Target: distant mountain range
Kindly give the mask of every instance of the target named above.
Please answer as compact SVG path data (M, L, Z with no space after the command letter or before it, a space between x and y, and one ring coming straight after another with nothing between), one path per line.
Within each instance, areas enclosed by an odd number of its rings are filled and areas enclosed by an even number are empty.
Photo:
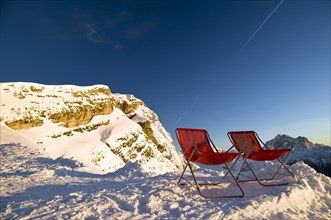
M287 135L277 135L275 138L265 143L268 146L272 146L276 147L285 141L290 142L294 147L294 151L288 156L287 163L290 165L298 161L302 161L312 167L317 171L331 177L331 147L326 145L319 144L315 144L311 142L305 137L301 137L293 138ZM289 146L288 142L285 142L283 146Z

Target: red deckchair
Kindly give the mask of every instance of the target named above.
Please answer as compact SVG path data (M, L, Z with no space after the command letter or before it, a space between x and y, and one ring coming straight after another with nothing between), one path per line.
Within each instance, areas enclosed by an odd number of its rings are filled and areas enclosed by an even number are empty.
M186 164L182 173L178 181L178 184L181 185L181 180L184 180L190 184L196 187L200 195L206 198L226 198L241 197L245 195L241 187L235 178L227 164L233 160L241 154L239 153L219 152L212 142L209 136L207 131L203 129L181 128L177 128L176 131L177 138L182 149L184 156L186 160ZM238 195L218 196L210 196L203 194L200 188L201 185L219 185L222 181L215 183L198 183L193 171L191 164L191 162L196 163L207 165L217 165L224 164L227 170L231 175L235 183L242 193ZM184 174L188 166L194 180L194 184L193 184L184 178Z
M293 149L293 147L288 141L285 141L280 144L274 149L269 149L262 141L259 137L256 132L252 131L232 131L228 132L228 136L233 145L239 152L243 152L242 157L244 161L240 169L236 179L238 179L243 169L245 164L253 174L255 178L254 181L257 180L261 185L266 186L285 185L289 183L282 183L266 184L261 181L265 180L273 180L277 174L282 174L278 172L282 166L291 176L295 178L295 177L286 166L284 162L289 154ZM259 179L255 173L252 168L247 162L247 160L264 161L268 161L277 160L280 164L276 171L274 173L271 178L263 179ZM280 147L286 142L290 145L290 148L280 149ZM239 182L248 181L252 181L252 180L238 180ZM283 160L280 159L283 158Z

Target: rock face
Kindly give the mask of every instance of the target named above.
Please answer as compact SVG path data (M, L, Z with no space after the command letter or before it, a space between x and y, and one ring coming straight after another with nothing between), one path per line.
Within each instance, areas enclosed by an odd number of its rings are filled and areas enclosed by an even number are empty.
M267 144L265 145L277 147L280 144L285 141L289 141L294 147L294 151L290 154L287 160L287 164L292 164L298 161L302 161L309 165L319 172L323 173L326 175L331 176L331 147L329 146L319 144L315 144L309 141L307 138L303 137L292 138L292 137L285 135L277 135L275 138L265 143ZM283 146L290 146L286 142Z
M157 115L145 105L143 101L131 95L112 94L108 86L100 85L83 87L70 85L54 86L31 83L1 83L1 110L0 121L1 125L13 130L36 143L50 155L56 158L61 156L73 158L85 164L90 170L100 173L115 171L129 162L138 161L147 172L156 173L163 173L176 170L183 165L182 158L176 150L171 138L158 119Z
M110 95L111 94L110 89L106 86L99 85L90 87L64 86L47 86L31 83L1 83L1 99L7 101L1 103L2 119L9 128L17 130L30 128L43 125L43 119L48 119L55 123L61 123L62 126L71 127L88 124L94 116L101 115L106 115L112 113L113 109L113 105Z

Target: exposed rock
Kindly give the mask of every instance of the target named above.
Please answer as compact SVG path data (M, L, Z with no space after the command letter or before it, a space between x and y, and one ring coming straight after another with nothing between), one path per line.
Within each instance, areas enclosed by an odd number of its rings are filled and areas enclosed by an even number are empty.
M183 165L183 158L177 152L169 133L163 127L155 113L147 107L143 101L131 95L112 94L108 86L100 85L83 87L68 85L56 86L44 85L33 83L1 83L1 109L0 124L15 130L21 135L30 139L53 157L63 157L74 158L84 164L95 172L112 172L122 167L129 162L138 162L145 171L158 174L176 170Z
M22 119L10 121L6 121L5 124L12 129L16 130L32 128L33 127L41 126L43 124L43 120L38 118L34 119L35 118L24 118Z
M1 83L1 95L4 100L10 97L12 103L4 103L6 105L1 107L3 113L1 115L7 126L13 129L17 130L30 128L42 125L45 118L52 120L55 123L60 123L64 126L69 128L87 124L91 121L94 116L111 114L113 110L113 100L111 97L111 92L109 88L105 86L78 87L76 86L47 86L47 88L43 85L32 83ZM22 102L14 99L27 99Z
M144 102L139 99L136 98L132 95L125 95L115 94L114 102L114 106L122 110L123 112L129 116L131 112L135 110L140 106L145 106Z

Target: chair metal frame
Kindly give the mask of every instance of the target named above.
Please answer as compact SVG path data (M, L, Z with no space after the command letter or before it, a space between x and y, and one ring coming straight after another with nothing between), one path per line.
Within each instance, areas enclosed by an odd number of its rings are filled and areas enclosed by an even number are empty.
M243 158L243 162L238 173L236 177L239 183L240 182L258 181L259 184L263 186L278 186L285 185L289 184L289 182L283 183L278 183L266 184L261 181L267 181L274 180L277 174L286 176L290 176L296 179L295 175L288 169L285 163L286 160L289 155L289 154L294 148L292 144L288 141L286 140L280 143L276 148L272 149L273 150L277 150L285 143L289 143L290 147L285 149L290 150L283 156L281 157L284 159L276 158L276 159L280 164L274 173L270 178L265 178L263 179L258 177L252 168L247 161L248 160L254 160L249 158L251 153L254 152L258 152L250 141L248 141L243 145L245 146L238 146L232 138L230 133L253 133L260 145L261 149L266 150L270 150L266 144L262 141L255 131L232 131L227 134L230 140L233 145L229 150L233 149L231 148L236 148L238 151L241 150L241 152L246 150L246 152L244 152L241 157ZM247 166L252 173L254 177L254 179L243 180L239 180L239 175L246 176L240 173L243 171L244 166ZM286 170L289 175L284 174L279 172L282 167ZM237 158L233 164L237 163L237 162L239 158ZM247 152L247 149L251 150ZM246 154L246 156L242 156L245 154ZM267 149L263 149L263 147L265 148ZM268 160L263 160L266 161Z
M244 196L244 192L242 188L238 182L236 178L231 171L231 170L235 164L234 162L230 168L226 163L221 163L224 164L226 169L227 169L227 174L222 177L221 177L220 181L213 183L208 183L206 182L202 183L198 183L191 164L192 162L191 160L193 156L196 153L203 155L203 152L200 151L196 143L193 139L188 146L186 148L185 152L183 151L183 154L186 161L186 163L182 173L177 183L179 185L186 185L180 182L184 180L190 185L196 188L201 196L205 198L233 198L242 197ZM235 185L240 189L241 193L241 194L236 195L216 196L211 196L203 194L201 189L200 186L208 185L212 185L216 186L222 183L229 172L231 176L234 181ZM193 183L192 183L183 177L187 169L188 166L193 179ZM215 151L219 153L218 149L215 146L211 140L207 131L205 130L203 131L206 131L206 137ZM178 128L177 127L176 132L177 139L180 145L181 145L181 143L178 134L178 130L182 128ZM189 157L187 157L187 152L192 149L193 148ZM201 130L203 129L191 129L194 130ZM240 154L236 157L239 158ZM234 183L228 180L226 180L232 183ZM182 150L183 150L183 147L181 146Z

